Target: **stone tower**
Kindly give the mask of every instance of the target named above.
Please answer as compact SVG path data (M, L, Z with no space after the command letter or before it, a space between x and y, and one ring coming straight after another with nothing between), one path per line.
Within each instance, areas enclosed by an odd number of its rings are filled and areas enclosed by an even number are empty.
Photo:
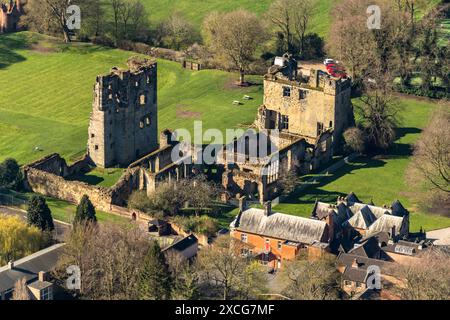
M21 0L17 0L14 2L13 0L9 0L9 3L4 3L0 0L0 34L2 33L18 31L19 29L19 22L20 18L23 13L22 3Z
M327 130L333 130L334 145L340 142L344 130L353 125L353 110L351 102L351 80L334 78L324 72L317 70L311 70L309 75L305 74L297 75L297 63L290 56L286 55L276 59L275 63L269 70L264 79L264 104L259 108L257 123L260 128L269 129L277 129L304 137L310 143L314 143L321 134Z
M146 59L131 58L128 62L129 70L112 69L110 74L103 76L98 76L94 89L94 95L93 110L90 118L88 148L88 157L99 167L126 166L158 148L157 107L157 64Z

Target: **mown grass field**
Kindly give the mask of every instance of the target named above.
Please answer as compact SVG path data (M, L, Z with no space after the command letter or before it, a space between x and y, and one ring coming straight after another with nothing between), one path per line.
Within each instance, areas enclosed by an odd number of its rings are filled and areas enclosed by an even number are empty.
M80 156L86 148L89 117L92 107L92 90L97 75L109 72L111 66L122 66L133 53L85 44L75 44L68 46L57 43L54 39L26 32L0 36L0 162L7 157L15 157L22 165L56 151L69 160ZM252 79L259 83L249 88L237 88L233 85L236 75L220 71L206 70L195 73L183 69L177 63L162 60L158 62L158 92L159 128L183 128L192 129L194 120L203 120L203 129L216 128L223 130L253 123L258 105L262 104L262 89L261 80ZM243 95L249 95L255 98L239 106L232 105L233 100L242 100Z
M227 12L239 9L244 9L255 13L261 17L269 10L270 6L274 1L272 0L207 0L142 0L148 11L150 23L154 25L168 18L172 13L176 12L180 13L185 17L200 31L204 19L211 11ZM314 11L311 21L311 27L310 32L315 32L322 36L326 35L329 29L330 21L330 12L334 3L341 0L317 0L317 5Z

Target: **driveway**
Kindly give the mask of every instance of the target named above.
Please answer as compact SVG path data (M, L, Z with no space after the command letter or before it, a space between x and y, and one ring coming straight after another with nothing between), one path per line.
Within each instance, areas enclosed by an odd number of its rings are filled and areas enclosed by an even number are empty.
M434 240L434 244L436 245L445 246L450 246L450 228L444 228L446 229L442 229L426 232L427 239Z

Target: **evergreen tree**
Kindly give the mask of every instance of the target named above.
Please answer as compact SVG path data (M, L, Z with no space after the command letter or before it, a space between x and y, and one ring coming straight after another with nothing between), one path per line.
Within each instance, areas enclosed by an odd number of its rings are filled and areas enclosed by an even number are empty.
M27 221L29 225L34 226L38 228L43 231L50 231L54 230L54 224L51 212L44 198L40 196L34 195L30 200L28 205L27 216Z
M77 207L74 222L96 222L97 220L96 215L95 208L87 195L84 195L81 200L78 206Z
M139 279L139 298L142 300L165 300L170 299L170 294L172 287L172 281L168 265L164 256L157 242L153 241L143 261L143 265Z
M0 187L3 187L17 189L22 181L22 174L20 170L20 167L16 160L11 158L8 158L0 164Z

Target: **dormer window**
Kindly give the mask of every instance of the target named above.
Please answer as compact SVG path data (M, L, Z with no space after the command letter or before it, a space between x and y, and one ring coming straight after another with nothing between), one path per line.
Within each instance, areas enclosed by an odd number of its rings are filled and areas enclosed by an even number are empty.
M290 97L291 95L291 88L289 87L283 87L283 97Z

